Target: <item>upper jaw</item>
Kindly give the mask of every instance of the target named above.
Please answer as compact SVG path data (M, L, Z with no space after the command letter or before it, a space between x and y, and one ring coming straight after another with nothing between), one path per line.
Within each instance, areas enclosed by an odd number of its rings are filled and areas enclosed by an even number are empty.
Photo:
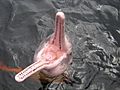
M65 50L66 46L65 48L65 33L64 29L65 25L65 16L63 12L59 12L56 14L55 21L55 28L54 33L51 39L50 43L58 47L59 47L60 50Z

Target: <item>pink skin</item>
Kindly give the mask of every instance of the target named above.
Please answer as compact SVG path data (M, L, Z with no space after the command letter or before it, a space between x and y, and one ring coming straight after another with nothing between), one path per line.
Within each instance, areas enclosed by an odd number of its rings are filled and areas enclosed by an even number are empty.
M33 74L39 71L40 71L46 74L51 77L57 76L63 73L64 73L64 72L68 67L72 61L71 53L72 51L71 52L72 47L67 36L64 32L65 20L65 16L63 12L57 12L55 20L55 29L53 34L49 37L48 38L47 42L42 45L43 47L42 48L38 48L35 53L34 58L35 63L34 61L34 63L27 67L16 75L15 78L15 79L17 82L21 82L25 80L25 79L29 77ZM41 44L40 45L41 47Z

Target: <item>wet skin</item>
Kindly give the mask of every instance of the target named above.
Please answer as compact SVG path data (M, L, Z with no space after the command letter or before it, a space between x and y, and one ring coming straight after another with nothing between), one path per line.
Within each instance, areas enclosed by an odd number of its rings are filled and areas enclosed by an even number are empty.
M34 55L34 63L30 65L24 69L22 70L20 69L18 74L15 76L15 80L18 82L22 82L23 81L35 73L39 71L49 76L49 77L53 77L58 76L65 72L65 71L69 66L72 61L72 55L71 57L72 50L72 46L67 35L66 35L64 30L65 24L65 16L63 12L57 12L55 19L55 29L53 34L48 37L46 41L42 41L45 43L41 43L39 47L36 51ZM11 69L7 70L10 71L10 70Z

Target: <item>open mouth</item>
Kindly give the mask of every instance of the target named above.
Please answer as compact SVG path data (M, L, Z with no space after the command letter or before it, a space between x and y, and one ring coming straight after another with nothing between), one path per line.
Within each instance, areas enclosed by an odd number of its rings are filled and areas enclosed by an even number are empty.
M30 65L16 75L15 78L16 81L21 82L23 81L30 76L35 73L47 67L48 65L51 69L51 66L53 69L55 65L55 68L57 64L58 66L58 63L62 62L60 61L64 59L64 56L61 56L62 54L65 49L65 41L64 32L65 16L63 12L59 12L56 14L55 23L55 28L54 35L50 40L48 44L51 44L45 49L44 49L41 51L39 52L43 52L45 54L44 56L40 55L39 55L37 59L39 59L36 62ZM56 63L55 62L52 66L51 62L49 66L49 61L53 61L52 60L54 61L55 59L57 60Z

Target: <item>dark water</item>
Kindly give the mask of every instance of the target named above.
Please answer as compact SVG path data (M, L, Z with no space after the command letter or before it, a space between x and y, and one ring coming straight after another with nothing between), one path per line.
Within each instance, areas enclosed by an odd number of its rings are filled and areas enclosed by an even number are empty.
M35 51L41 41L53 32L54 26L54 18L57 11L60 10L64 12L66 16L66 33L70 36L73 46L73 63L69 69L69 78L73 81L72 85L67 83L54 83L42 84L41 82L37 82L30 79L28 79L21 83L17 83L14 79L16 73L0 71L0 90L42 90L44 85L44 90L120 90L120 32L120 0L0 0L0 56L1 60L4 60L4 63L9 66L16 67L20 66L21 67L26 67L33 62L32 59Z

